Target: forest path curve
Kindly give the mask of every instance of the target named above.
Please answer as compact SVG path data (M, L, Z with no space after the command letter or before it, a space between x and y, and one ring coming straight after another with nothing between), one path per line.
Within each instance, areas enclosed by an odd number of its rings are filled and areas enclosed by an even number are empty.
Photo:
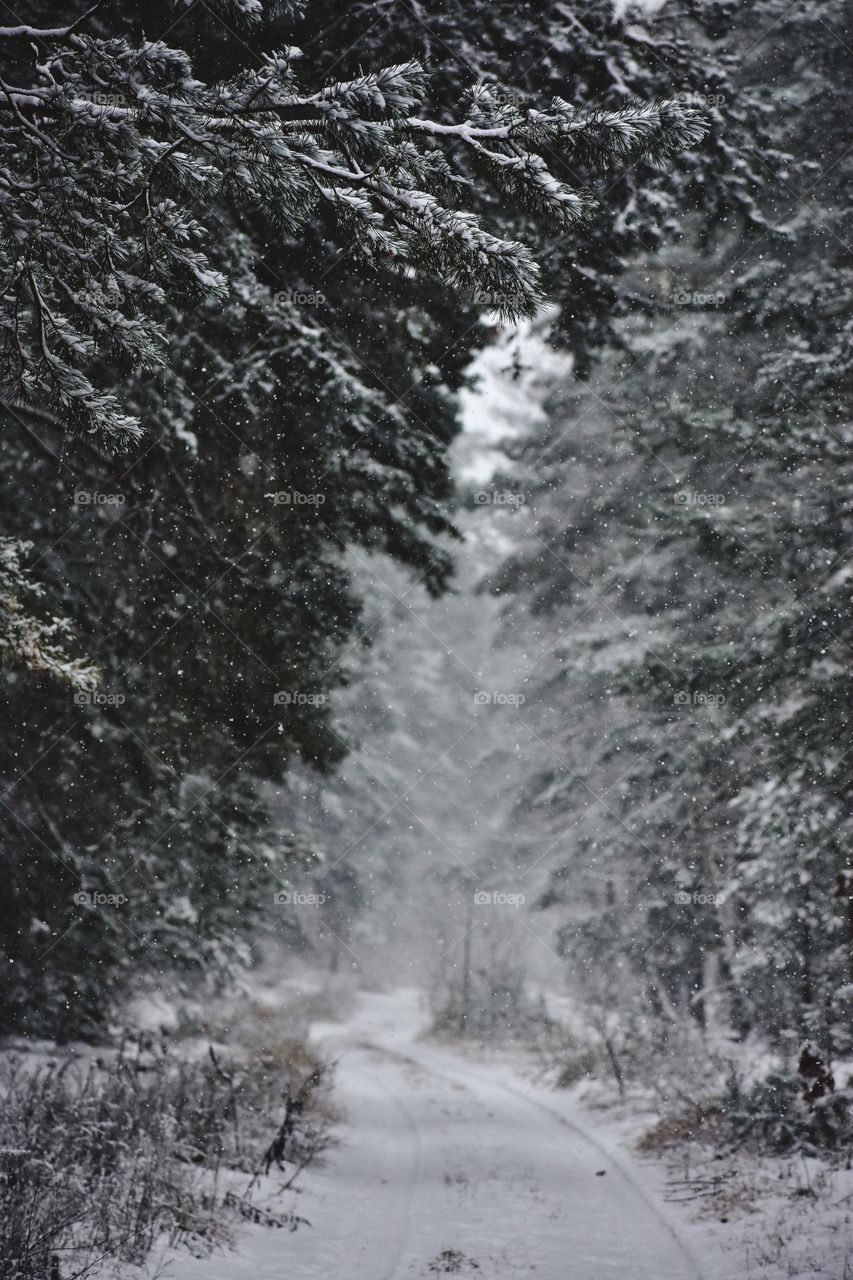
M572 1100L529 1084L500 1059L474 1061L461 1050L420 1039L424 1021L415 992L360 993L354 1013L345 1023L316 1026L315 1041L338 1060L338 1095L347 1112L339 1146L330 1153L323 1168L312 1171L288 1206L313 1224L290 1234L251 1227L241 1236L237 1255L175 1264L175 1280L424 1280L444 1273L490 1280L703 1280L699 1266L658 1205L641 1188L642 1171L597 1142L588 1113L579 1118Z

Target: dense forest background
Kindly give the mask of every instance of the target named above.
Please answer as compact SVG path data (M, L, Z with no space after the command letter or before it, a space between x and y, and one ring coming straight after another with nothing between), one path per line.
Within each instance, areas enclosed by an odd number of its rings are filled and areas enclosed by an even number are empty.
M377 973L390 949L437 969L456 1011L522 1001L515 962L530 937L584 1000L625 1071L640 1041L665 1048L681 1032L757 1037L788 1056L808 1038L827 1062L853 1048L853 871L849 870L851 646L849 99L850 4L698 1L615 11L609 4L391 3L262 7L254 2L97 7L79 19L41 0L27 23L0 31L3 266L0 596L2 865L0 1026L7 1032L56 1038L108 1036L128 996L147 989L218 990L269 947ZM474 894L522 896L483 936L476 976L466 946ZM490 436L458 437L478 377L500 390ZM298 893L321 899L318 911L294 910Z

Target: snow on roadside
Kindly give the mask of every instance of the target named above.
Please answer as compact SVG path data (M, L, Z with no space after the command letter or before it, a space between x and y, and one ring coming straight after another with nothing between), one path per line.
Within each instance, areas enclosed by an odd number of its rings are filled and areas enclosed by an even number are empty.
M339 1059L338 1081L347 1116L339 1147L278 1202L282 1212L295 1211L313 1224L292 1233L247 1226L235 1254L202 1260L174 1258L167 1273L177 1280L368 1280L412 1280L446 1270L490 1278L565 1280L567 1257L575 1280L792 1280L844 1280L853 1274L853 1175L848 1171L827 1172L815 1162L715 1161L710 1152L668 1157L638 1154L635 1143L654 1117L635 1103L606 1106L581 1090L556 1091L529 1079L518 1053L436 1043L423 1036L427 1016L413 991L361 993L347 1019L313 1026L314 1043ZM718 1176L714 1196L698 1195L695 1181Z

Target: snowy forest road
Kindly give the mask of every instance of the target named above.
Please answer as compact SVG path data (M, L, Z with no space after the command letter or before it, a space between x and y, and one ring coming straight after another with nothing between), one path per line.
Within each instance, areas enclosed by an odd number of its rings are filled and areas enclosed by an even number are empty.
M404 1280L441 1274L545 1280L703 1280L699 1266L639 1183L642 1173L619 1164L574 1117L571 1100L529 1086L500 1061L473 1061L461 1052L418 1039L424 1022L414 993L362 993L354 1014L346 1023L318 1027L314 1038L338 1059L339 1096L347 1111L340 1146L331 1152L324 1167L310 1173L290 1207L313 1224L292 1234L252 1228L239 1240L237 1256L177 1265L179 1280Z

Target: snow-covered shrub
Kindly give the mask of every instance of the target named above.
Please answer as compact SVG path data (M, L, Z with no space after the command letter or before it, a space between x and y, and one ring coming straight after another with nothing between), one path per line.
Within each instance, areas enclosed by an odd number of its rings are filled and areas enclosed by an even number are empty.
M157 1242L201 1252L228 1239L230 1225L240 1216L282 1226L287 1220L254 1205L250 1196L259 1176L273 1166L303 1168L327 1142L328 1122L318 1102L326 1076L326 1065L301 1050L285 1064L259 1062L238 1066L213 1053L193 1063L159 1050L142 1052L124 1050L107 1061L52 1061L34 1066L27 1056L5 1058L0 1065L0 1255L14 1280L58 1280L95 1274L105 1258L140 1264Z
M700 1141L729 1153L743 1148L766 1155L800 1154L831 1159L833 1154L847 1156L853 1144L853 1090L823 1083L829 1075L816 1082L779 1066L754 1079L748 1079L731 1063L727 1078L721 1086L710 1074L705 1088L692 1097L682 1088L665 1097L659 1092L660 1119L641 1139L639 1148L648 1151Z
M756 1145L769 1152L782 1154L796 1151L808 1156L825 1155L833 1151L848 1152L853 1142L853 1092L849 1088L829 1089L811 1100L803 1096L803 1079L791 1074L776 1071L744 1090L732 1076L725 1101L725 1116L733 1137L738 1144Z
M539 1065L539 1073L546 1082L559 1089L567 1089L582 1081L598 1076L605 1070L599 1046L589 1037L576 1034L561 1022L550 1019L532 1027L528 1043Z

